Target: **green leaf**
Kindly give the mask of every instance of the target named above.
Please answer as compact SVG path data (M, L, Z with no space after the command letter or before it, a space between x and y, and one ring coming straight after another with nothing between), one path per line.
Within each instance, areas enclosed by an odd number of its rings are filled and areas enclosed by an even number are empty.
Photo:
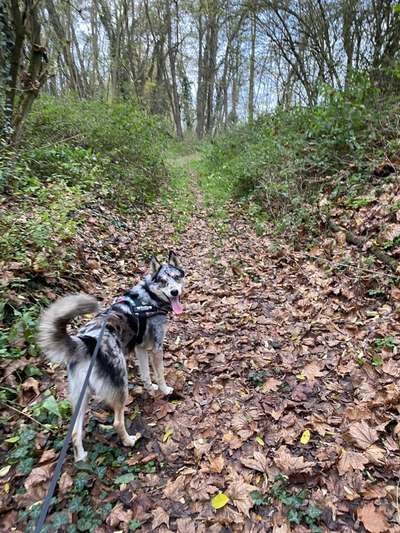
M139 520L135 519L131 521L130 520L128 527L128 528L130 531L134 531L140 528L141 526L141 522Z
M27 377L31 377L40 376L43 374L41 370L38 368L32 365L27 365L29 366L25 367L24 371L27 376Z
M309 505L309 506L307 509L306 513L308 516L310 518L314 520L319 517L322 513L322 512L317 506L313 505Z
M52 527L56 530L58 530L61 526L70 524L69 523L69 517L67 513L63 512L61 512L53 514Z
M287 512L287 516L290 522L298 524L300 524L301 519L301 515L300 514L297 510L293 509L291 509Z
M255 505L259 506L264 505L267 503L266 499L261 496L260 492L256 490L251 492L250 495Z
M136 478L135 474L131 473L126 473L128 474L124 474L116 478L115 483L116 484L124 484L129 483L135 479Z
M163 436L162 442L164 443L168 441L172 436L173 435L173 431L171 430L166 430Z
M0 469L0 477L2 477L6 476L11 468L11 465L8 465Z
M218 509L222 508L228 503L229 499L224 493L218 493L217 495L212 498L211 503L212 507L217 510Z
M61 415L58 404L54 396L51 395L45 399L42 404L42 407L46 409L49 412L56 415L56 416L61 417Z
M19 435L15 435L17 436L10 437L6 439L5 438L5 442L14 444L15 443L19 441L20 440L20 436Z

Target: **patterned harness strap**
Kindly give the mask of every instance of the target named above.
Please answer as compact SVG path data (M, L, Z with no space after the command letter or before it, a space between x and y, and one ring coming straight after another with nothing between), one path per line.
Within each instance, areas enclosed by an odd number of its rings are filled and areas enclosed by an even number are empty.
M146 328L147 320L149 318L158 315L165 315L170 311L168 309L149 304L144 304L137 299L139 298L129 292L115 300L112 306L124 304L128 306L132 315L136 318L136 332L135 336L130 343L131 347L142 342Z

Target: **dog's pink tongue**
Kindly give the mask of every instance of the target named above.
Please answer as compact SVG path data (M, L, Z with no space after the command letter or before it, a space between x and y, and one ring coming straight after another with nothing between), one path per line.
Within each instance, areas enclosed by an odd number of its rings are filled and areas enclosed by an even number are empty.
M171 300L171 306L174 313L179 315L179 314L183 313L184 310L182 305L180 302L179 297L176 297Z

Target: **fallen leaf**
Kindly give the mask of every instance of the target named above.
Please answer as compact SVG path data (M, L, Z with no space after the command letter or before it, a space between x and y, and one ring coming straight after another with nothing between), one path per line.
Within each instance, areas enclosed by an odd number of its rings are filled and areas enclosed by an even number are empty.
M309 472L314 463L306 461L302 456L295 456L291 454L285 446L281 446L276 452L274 457L274 461L277 467L283 472L288 475L299 472Z
M54 462L33 469L24 482L24 486L28 494L30 501L37 501L43 499L47 491L47 483L50 479L55 466Z
M33 390L33 391L37 397L40 394L39 383L35 378L31 377L30 377L22 383L21 387L24 391Z
M175 501L179 501L185 493L186 475L180 475L174 480L169 480L166 485L164 489L164 493L165 497Z
M317 377L321 377L325 374L321 371L323 367L323 364L318 362L311 362L304 367L302 371L302 375L306 377L308 381L313 382L315 381Z
M61 476L59 483L59 489L58 489L60 494L65 495L73 485L73 478L67 473L69 472L64 472Z
M164 443L168 441L172 436L173 435L173 431L171 430L166 430L163 436L162 442Z
M268 464L266 456L260 452L254 451L253 458L247 457L240 457L240 461L244 466L248 468L262 473L266 473L267 471Z
M233 503L241 513L244 513L248 518L250 509L254 506L254 501L251 497L251 492L256 491L258 487L245 483L242 480L233 482L229 486L228 493Z
M365 465L368 463L368 459L363 453L351 451L343 449L340 459L338 463L338 471L341 476L348 472L355 470L363 470Z
M8 465L0 469L0 477L3 477L7 475L11 468L11 465Z
M311 436L311 434L309 430L304 430L301 436L300 441L301 444L305 445L309 443Z
M261 388L261 391L264 393L277 391L279 387L282 383L283 382L279 380L274 378L275 377L269 377L264 383Z
M385 464L385 457L386 453L384 449L376 445L371 445L365 452L365 454L371 463L373 463L377 465L380 465Z
M106 523L110 526L115 528L121 524L128 524L132 518L133 513L131 509L124 511L122 503L117 503L108 515L106 519Z
M211 503L212 507L217 510L223 507L229 502L229 498L223 493L218 493L217 495L212 498Z
M223 456L219 455L210 460L210 471L212 472L221 473L224 467L224 465L225 461Z
M55 463L51 463L40 467L34 468L26 479L24 483L25 489L29 492L33 486L41 484L49 480L51 476Z
M191 518L178 518L176 522L177 529L177 533L196 533L196 527L193 519Z
M389 528L385 515L382 510L376 508L373 502L370 502L357 509L357 515L360 520L363 524L366 529L371 533L381 533L385 531Z
M365 450L371 445L378 439L378 434L376 430L369 427L365 421L361 421L353 424L349 427L349 433L356 445L360 448Z
M152 530L154 530L162 524L165 524L169 529L169 519L170 519L168 514L162 507L158 506L157 508L152 511L153 520L152 525Z
M52 449L45 450L42 454L39 461L39 464L45 463L52 460L56 457L56 452L55 450L51 448Z

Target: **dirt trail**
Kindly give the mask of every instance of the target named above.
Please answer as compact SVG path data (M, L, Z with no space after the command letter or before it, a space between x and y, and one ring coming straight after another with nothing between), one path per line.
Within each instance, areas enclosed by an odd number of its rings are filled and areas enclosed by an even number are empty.
M289 531L289 515L293 531L362 531L371 521L389 527L386 516L393 517L392 531L396 530L395 482L392 475L400 465L398 450L394 448L387 426L396 419L394 404L399 398L399 389L392 383L397 371L386 353L381 367L360 364L356 355L365 352L376 336L397 329L393 308L380 309L373 321L368 318L368 309L356 309L356 296L349 293L348 280L336 278L311 256L285 247L274 248L268 238L258 236L253 227L234 205L222 230L212 208L206 208L194 174L191 181L195 200L190 219L181 231L178 246L174 241L173 223L165 211L157 212L157 220L147 220L149 233L158 227L161 218L164 232L181 255L187 275L186 315L172 322L166 348L167 377L182 399L173 403L159 398L149 402L140 402L144 419L152 428L152 437L145 441L141 454L156 454L165 465L156 475L142 475L139 484L145 495L138 494L136 504L153 529L160 524L159 531ZM221 491L229 498L228 504L216 511L210 500ZM384 511L370 501L372 493ZM387 531L382 525L376 530Z

